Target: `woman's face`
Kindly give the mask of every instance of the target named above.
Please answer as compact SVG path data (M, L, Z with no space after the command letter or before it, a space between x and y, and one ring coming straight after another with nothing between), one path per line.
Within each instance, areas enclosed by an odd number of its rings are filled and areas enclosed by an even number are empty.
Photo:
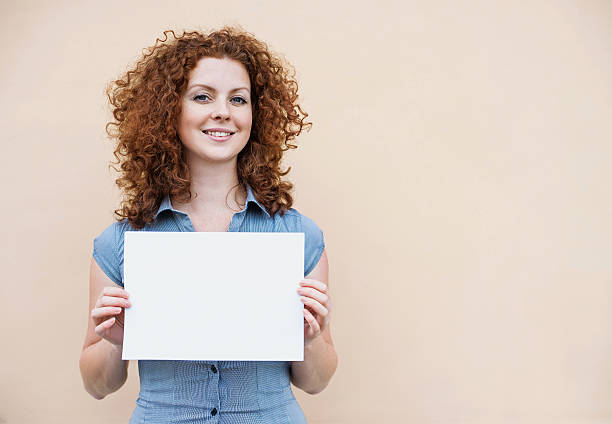
M182 99L182 109L178 119L178 134L187 151L188 163L192 166L199 163L206 164L229 162L236 162L238 153L244 148L249 139L252 123L252 111L249 74L241 63L231 59L206 57L200 59L190 74L186 91Z

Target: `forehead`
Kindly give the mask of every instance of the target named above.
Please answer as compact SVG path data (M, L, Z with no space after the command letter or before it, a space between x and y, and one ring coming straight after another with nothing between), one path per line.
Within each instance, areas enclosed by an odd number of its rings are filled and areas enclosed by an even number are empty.
M189 77L188 88L198 84L205 85L220 90L230 90L242 87L250 89L250 81L248 73L246 69L242 63L226 57L222 58L205 57L199 59L194 69L190 72Z

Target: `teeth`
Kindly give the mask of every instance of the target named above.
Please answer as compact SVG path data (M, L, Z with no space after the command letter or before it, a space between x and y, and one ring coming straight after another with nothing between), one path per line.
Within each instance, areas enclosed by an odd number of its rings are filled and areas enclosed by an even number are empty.
M231 135L231 133L227 132L209 131L204 131L205 133L218 137L222 137Z

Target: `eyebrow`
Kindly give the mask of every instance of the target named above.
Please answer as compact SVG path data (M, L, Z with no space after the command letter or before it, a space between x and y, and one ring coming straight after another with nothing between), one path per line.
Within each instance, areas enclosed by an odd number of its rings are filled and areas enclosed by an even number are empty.
M190 90L196 87L201 87L213 92L216 92L216 90L212 87L205 84L194 84L188 87L188 90ZM230 92L233 92L241 90L245 90L249 92L250 92L249 88L247 87L240 87L230 90Z

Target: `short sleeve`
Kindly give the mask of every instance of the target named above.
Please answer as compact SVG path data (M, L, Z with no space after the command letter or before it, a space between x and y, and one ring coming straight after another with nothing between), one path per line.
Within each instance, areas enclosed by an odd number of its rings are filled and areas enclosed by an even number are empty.
M93 256L97 263L109 278L117 284L123 287L122 269L123 265L123 230L121 222L115 222L108 227L97 237L94 240Z
M309 218L303 215L300 215L302 231L305 235L304 276L308 276L318 263L325 247L323 233L316 223Z

